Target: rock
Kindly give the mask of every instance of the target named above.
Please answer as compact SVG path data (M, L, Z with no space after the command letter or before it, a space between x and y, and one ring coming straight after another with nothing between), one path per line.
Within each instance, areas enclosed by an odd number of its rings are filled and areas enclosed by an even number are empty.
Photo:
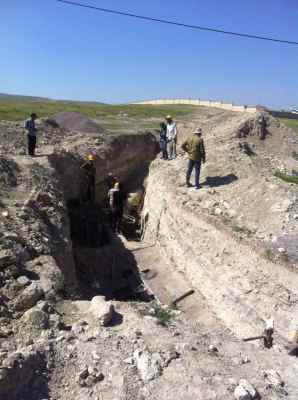
M239 382L238 386L235 388L234 395L237 400L249 400L256 399L258 398L258 394L256 390L247 380L243 379L242 378Z
M49 319L47 314L44 312L40 310L34 308L27 311L26 311L21 319L21 322L25 324L27 329L28 325L42 329L46 329L48 326Z
M250 394L241 386L237 386L235 389L234 394L235 399L238 400L252 400L252 398Z
M16 299L14 303L14 309L17 311L22 311L32 307L43 297L44 293L38 281L33 281L30 285L26 287Z
M89 312L93 314L93 315L99 322L101 326L108 326L112 319L113 318L114 308L113 304L110 302L105 301L104 297L102 296L95 296L91 301Z
M54 258L50 256L40 256L31 261L26 263L26 269L34 273L38 274L39 278L40 286L46 295L52 292L56 292L64 288L64 278Z
M151 353L147 350L142 351L138 350L135 350L133 357L138 370L140 374L141 378L144 382L148 382L156 378L161 375L162 371L162 365L163 361L159 353Z
M93 367L86 367L79 373L78 377L78 381L79 385L83 387L87 386L89 387L96 383L101 381L104 380L104 376L97 368Z
M272 369L270 370L265 370L263 371L263 375L269 388L273 388L277 390L282 390L282 389L284 386L284 382L278 372Z
M0 250L0 269L9 265L15 264L16 262L16 257L14 253L10 250Z
M85 379L87 378L89 374L88 369L88 367L84 368L79 374L79 378L81 379Z
M25 276L21 276L17 278L17 283L21 286L23 287L29 285L31 281Z
M214 345L210 345L208 348L208 352L213 353L217 353L218 352L218 348Z

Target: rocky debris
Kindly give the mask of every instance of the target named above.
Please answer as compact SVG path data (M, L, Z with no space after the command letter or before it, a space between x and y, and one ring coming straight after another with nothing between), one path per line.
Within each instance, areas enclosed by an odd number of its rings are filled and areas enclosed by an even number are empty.
M88 117L82 114L75 112L61 112L50 118L51 125L55 124L55 125L68 131L74 131L86 133L102 133L104 130L100 125Z
M2 269L6 267L16 263L16 256L12 250L7 249L5 250L0 250L0 269Z
M39 281L33 281L30 285L25 288L16 298L13 302L14 309L17 311L23 311L32 307L44 296L44 292L41 286Z
M41 352L28 348L11 354L3 361L0 370L0 399L18 400L21 393L23 395L27 387L35 375L35 374L39 375L41 370L45 369L45 358Z
M151 353L147 350L141 351L136 349L133 356L138 370L140 374L141 378L144 382L148 382L156 378L161 375L162 371L162 365L163 361L159 353Z
M265 379L267 387L275 390L279 392L285 392L284 385L285 387L285 384L280 375L276 370L270 369L272 370L265 370L263 371L263 375Z
M101 372L95 367L88 367L86 366L79 374L77 380L80 386L85 387L90 387L99 382L104 380L104 376L102 372Z
M110 302L104 300L106 299L102 296L95 296L91 301L89 312L98 320L100 325L103 326L108 326L111 322L113 317L114 309L114 305Z
M39 276L39 284L46 297L49 294L58 292L59 290L63 289L64 285L64 280L63 275L57 264L55 260L52 256L40 256L29 262L25 263L26 270L35 273Z
M236 400L250 400L257 399L260 397L259 396L256 390L247 380L243 379L242 378L239 382L238 386L235 388L234 395Z
M49 316L45 312L40 310L35 307L25 312L20 321L21 325L25 326L27 330L27 328L32 327L37 328L42 330L47 328L49 323Z
M162 374L163 369L167 367L171 362L179 357L179 353L173 349L163 352L151 352L146 348L143 350L135 349L132 360L135 364L143 381L148 382L155 379Z
M31 282L29 278L25 276L19 276L16 281L17 281L18 284L22 287L24 287L30 284Z

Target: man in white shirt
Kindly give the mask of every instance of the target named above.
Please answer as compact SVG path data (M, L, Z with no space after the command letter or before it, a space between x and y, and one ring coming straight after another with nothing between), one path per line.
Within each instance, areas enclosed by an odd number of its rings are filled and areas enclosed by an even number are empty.
M177 126L175 122L173 120L172 116L168 115L166 118L167 126L167 135L168 149L169 159L175 159L177 155L176 151L177 137Z

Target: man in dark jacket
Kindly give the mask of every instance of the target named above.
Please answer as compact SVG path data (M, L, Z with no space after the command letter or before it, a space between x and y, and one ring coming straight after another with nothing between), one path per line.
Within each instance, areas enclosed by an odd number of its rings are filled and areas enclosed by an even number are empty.
M187 140L181 146L184 151L188 153L189 160L188 163L188 167L186 177L186 183L188 187L191 187L190 180L193 169L195 167L195 189L200 189L199 181L200 177L201 163L206 163L206 156L204 142L202 138L202 132L201 128L197 128Z
M162 152L161 158L162 158L166 160L168 159L167 144L167 125L163 122L161 123L160 124L160 132L159 130L160 136L160 144L161 154Z
M35 156L35 151L37 139L37 130L35 124L36 118L37 120L37 116L35 113L31 113L31 118L26 121L25 124L25 130L27 131L28 149L28 154L33 157Z
M93 154L89 154L87 158L87 161L81 166L81 170L83 170L85 174L86 182L87 186L86 191L86 200L92 203L94 203L95 199L95 183L96 169L94 161L95 161L95 158Z

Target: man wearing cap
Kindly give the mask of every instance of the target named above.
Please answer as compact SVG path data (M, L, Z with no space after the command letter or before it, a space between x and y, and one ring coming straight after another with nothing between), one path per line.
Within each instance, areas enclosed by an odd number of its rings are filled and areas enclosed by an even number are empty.
M89 154L87 157L87 161L81 165L81 170L84 170L87 183L87 188L86 193L87 201L94 203L95 199L95 181L96 169L94 163L95 158L93 154Z
M173 121L172 116L168 115L166 118L167 126L167 132L166 137L167 135L168 149L169 147L168 155L169 159L173 159L176 158L176 153L177 133L177 126L175 122Z
M195 167L195 189L200 189L199 181L200 177L201 163L206 161L206 156L204 142L202 138L202 132L201 128L197 128L187 140L181 146L184 151L188 153L189 160L188 163L188 167L186 177L186 183L188 187L191 187L190 180L193 169Z
M35 124L35 120L37 119L37 115L35 113L31 113L31 118L26 121L25 124L25 129L27 132L28 153L31 157L34 157L35 155L35 151L37 139L37 130Z

